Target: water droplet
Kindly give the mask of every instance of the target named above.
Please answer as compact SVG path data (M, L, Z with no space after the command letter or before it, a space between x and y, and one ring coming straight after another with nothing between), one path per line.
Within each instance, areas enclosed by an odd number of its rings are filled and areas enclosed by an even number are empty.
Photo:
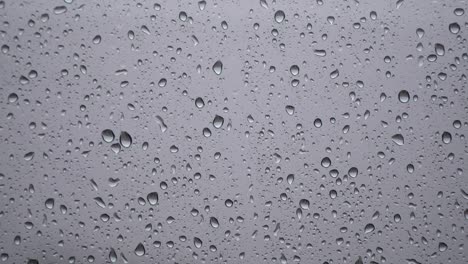
M268 4L266 0L260 0L260 4L263 8L268 9L269 5L268 7Z
M66 12L67 12L67 8L64 6L58 6L53 9L54 14L62 14Z
M364 230L366 234L369 233L373 232L375 230L375 226L371 223L370 223L366 225L364 229Z
M294 106L288 105L285 107L285 109L288 115L292 115L295 113L295 109Z
M140 257L144 255L145 255L145 248L142 243L139 243L135 249L134 251L135 255L140 256Z
M187 13L183 11L182 10L179 14L179 19L184 22L186 21L188 17L187 18Z
M454 10L454 14L457 16L462 16L464 13L464 9L462 8L455 8Z
M290 73L294 76L298 75L300 70L298 66L296 65L292 65L290 68Z
M131 135L124 131L122 131L120 135L120 136L119 140L121 145L125 148L129 148L132 144L132 140Z
M321 162L321 166L325 168L327 168L331 166L331 162L330 158L326 157L322 159Z
M16 93L12 93L10 94L9 94L8 98L8 102L11 103L15 103L18 99L18 95Z
M225 202L225 206L228 207L232 207L233 205L233 201L230 199L226 199Z
M308 210L310 205L310 202L306 199L301 199L299 203L300 208L304 210Z
M218 218L213 217L210 217L210 224L213 228L217 228L219 227L219 223L217 219Z
M110 262L113 263L117 262L117 255L114 249L112 248L110 249L109 258Z
M55 200L52 198L48 198L45 202L45 207L48 209L53 209L55 204Z
M435 53L439 56L444 56L445 52L445 48L444 45L440 44L441 43L437 43L434 45Z
M452 137L451 133L445 131L445 132L442 133L442 139L443 143L447 144L451 143L452 139Z
M401 90L398 94L398 98L401 103L405 103L409 102L410 97L409 92L405 90Z
M337 78L339 76L339 72L338 69L335 70L330 73L330 78L333 79Z
M159 197L157 192L152 192L147 195L147 199L150 205L156 205L158 203Z
M101 135L103 140L107 143L111 143L115 138L115 136L112 130L108 129L106 129L102 131Z
M449 31L454 34L458 34L460 30L460 25L457 23L453 23L449 24Z
M224 123L224 118L218 115L216 115L215 118L214 118L212 123L214 127L218 129L222 127Z
M204 107L205 104L202 98L199 97L195 99L195 103L196 107L200 109Z
M93 38L92 42L95 44L100 44L101 40L101 36L99 35L97 35Z
M394 220L397 224L398 223L401 221L401 217L400 214L395 214L394 216Z
M210 137L211 135L211 130L210 129L205 127L202 132L205 137Z
M392 139L394 143L400 146L404 145L404 139L403 135L399 134L396 134L392 136Z
M215 62L212 68L212 70L216 73L214 74L220 75L222 73L223 69L223 65L221 61L219 60Z
M167 80L164 78L163 78L159 80L158 85L160 87L165 87L167 83Z
M322 122L320 118L316 118L314 121L314 125L316 128L320 128L322 126Z
M36 153L33 152L29 152L25 154L24 157L25 160L28 161L32 160L34 158L34 154Z
M194 241L192 242L194 242L194 246L197 248L201 248L203 244L202 240L200 238L196 237L194 237Z
M439 246L439 251L442 252L446 251L448 248L447 244L443 242L440 242L438 248Z
M353 178L357 177L358 173L358 169L355 167L351 167L348 171L348 175Z
M283 22L285 18L285 13L281 10L279 10L275 12L274 17L274 18L277 23L281 23Z
M287 176L287 180L288 184L290 184L291 185L294 181L294 174L290 174Z

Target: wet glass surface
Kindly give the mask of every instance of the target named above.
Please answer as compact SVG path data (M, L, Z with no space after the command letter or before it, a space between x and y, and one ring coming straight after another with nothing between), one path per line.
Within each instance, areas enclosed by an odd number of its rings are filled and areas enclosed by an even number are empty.
M407 263L468 263L467 236L468 210L467 145L468 110L467 77L468 2L461 0L432 1L406 0L310 0L166 1L0 0L0 263L328 263Z

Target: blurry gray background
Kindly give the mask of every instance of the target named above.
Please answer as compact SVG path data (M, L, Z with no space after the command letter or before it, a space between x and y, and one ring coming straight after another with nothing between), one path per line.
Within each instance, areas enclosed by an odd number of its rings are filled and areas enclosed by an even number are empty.
M468 2L463 0L424 1L420 0L318 0L166 1L0 0L0 263L409 263L467 263L468 184L467 139L468 117L467 70Z

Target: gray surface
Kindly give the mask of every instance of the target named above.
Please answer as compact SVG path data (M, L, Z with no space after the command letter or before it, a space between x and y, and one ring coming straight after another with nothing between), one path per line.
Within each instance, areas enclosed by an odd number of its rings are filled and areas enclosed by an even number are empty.
M468 222L467 138L468 99L467 92L467 14L453 11L459 7L468 12L467 1L380 0L352 1L208 1L203 11L196 1L161 1L155 10L155 1L64 1L55 0L25 1L1 0L0 5L0 167L0 263L81 263L237 263L360 263L464 263L468 262L466 226ZM119 137L124 130L131 136L131 145L119 147ZM110 128L116 136L112 143L105 142L100 133ZM275 21L276 11L284 11L285 19ZM356 178L347 174L351 167L359 169ZM451 133L451 141L442 142L443 132ZM398 95L403 89L409 93L408 101ZM205 106L198 108L194 100L201 97ZM223 70L212 68L219 59ZM328 157L332 165L325 167L324 158ZM129 137L123 138L122 145L129 144Z

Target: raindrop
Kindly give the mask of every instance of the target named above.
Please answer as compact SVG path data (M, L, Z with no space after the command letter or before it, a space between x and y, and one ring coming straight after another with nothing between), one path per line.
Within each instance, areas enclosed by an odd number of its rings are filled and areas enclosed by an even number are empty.
M33 152L29 152L25 154L24 157L25 160L28 161L32 160L34 158L34 154L36 153Z
M290 68L290 73L294 76L298 75L300 70L298 66L296 65L292 65Z
M147 195L147 199L150 205L156 205L158 202L158 193L156 192L152 192Z
M327 168L331 166L331 162L330 158L326 157L322 159L321 162L321 166L325 168Z
M11 103L15 103L18 99L18 95L16 93L12 93L10 94L9 94L8 98L8 102Z
M274 18L277 23L281 23L283 22L285 18L285 13L281 10L279 10L275 12L274 17Z
M45 202L45 207L48 209L52 209L54 208L55 200L52 198L48 198Z
M353 178L357 177L358 173L358 169L355 167L353 167L348 170L348 175Z
M119 140L121 145L125 148L129 148L132 144L132 140L131 135L124 131L122 131L120 135L120 136Z
M142 243L139 243L135 249L134 251L135 255L140 256L140 257L144 255L145 255L145 248Z
M210 217L210 224L213 228L217 228L219 227L219 223L217 219L218 218L213 217Z
M101 41L101 36L100 35L96 35L93 39L92 42L95 44L99 44Z
M338 69L335 70L330 73L330 78L333 79L337 78L339 76L339 72Z
M453 23L449 24L449 31L454 34L458 34L460 30L460 25L457 23Z
M369 233L373 232L375 230L375 226L372 224L370 223L366 225L364 229L364 230L366 234Z
M224 118L218 115L217 114L214 118L212 123L214 127L218 129L222 127L224 123Z
M205 137L210 137L211 135L211 130L210 129L205 127L202 132Z
M445 132L442 133L442 139L443 143L447 144L451 143L452 139L452 137L451 133L445 131Z
M442 252L446 251L448 248L447 244L443 242L440 242L438 248L439 246L439 251Z
M322 126L322 122L320 118L316 118L314 121L314 125L316 128L320 128Z
M287 176L287 180L288 184L290 184L291 185L294 181L294 174L290 174Z
M115 136L112 130L108 129L106 129L102 131L101 135L103 140L107 143L111 143L115 138Z
M299 204L300 208L304 210L308 210L310 205L310 202L306 199L301 199L299 202Z
M215 62L212 68L212 70L216 73L214 74L220 75L222 73L223 69L223 65L221 61L219 60Z
M295 110L294 106L288 105L285 107L285 109L288 115L293 115L295 111Z
M398 98L401 103L408 103L410 98L409 92L405 90L401 90L398 94Z
M195 103L196 107L200 109L204 107L205 104L202 98L199 97L195 99Z
M442 44L438 43L437 42L434 46L435 52L438 56L444 56L445 52L445 48Z
M399 134L396 134L392 136L392 139L394 143L400 146L404 145L404 139L403 135Z
M195 247L197 248L201 248L203 244L202 240L200 238L194 237L194 241L193 242Z

